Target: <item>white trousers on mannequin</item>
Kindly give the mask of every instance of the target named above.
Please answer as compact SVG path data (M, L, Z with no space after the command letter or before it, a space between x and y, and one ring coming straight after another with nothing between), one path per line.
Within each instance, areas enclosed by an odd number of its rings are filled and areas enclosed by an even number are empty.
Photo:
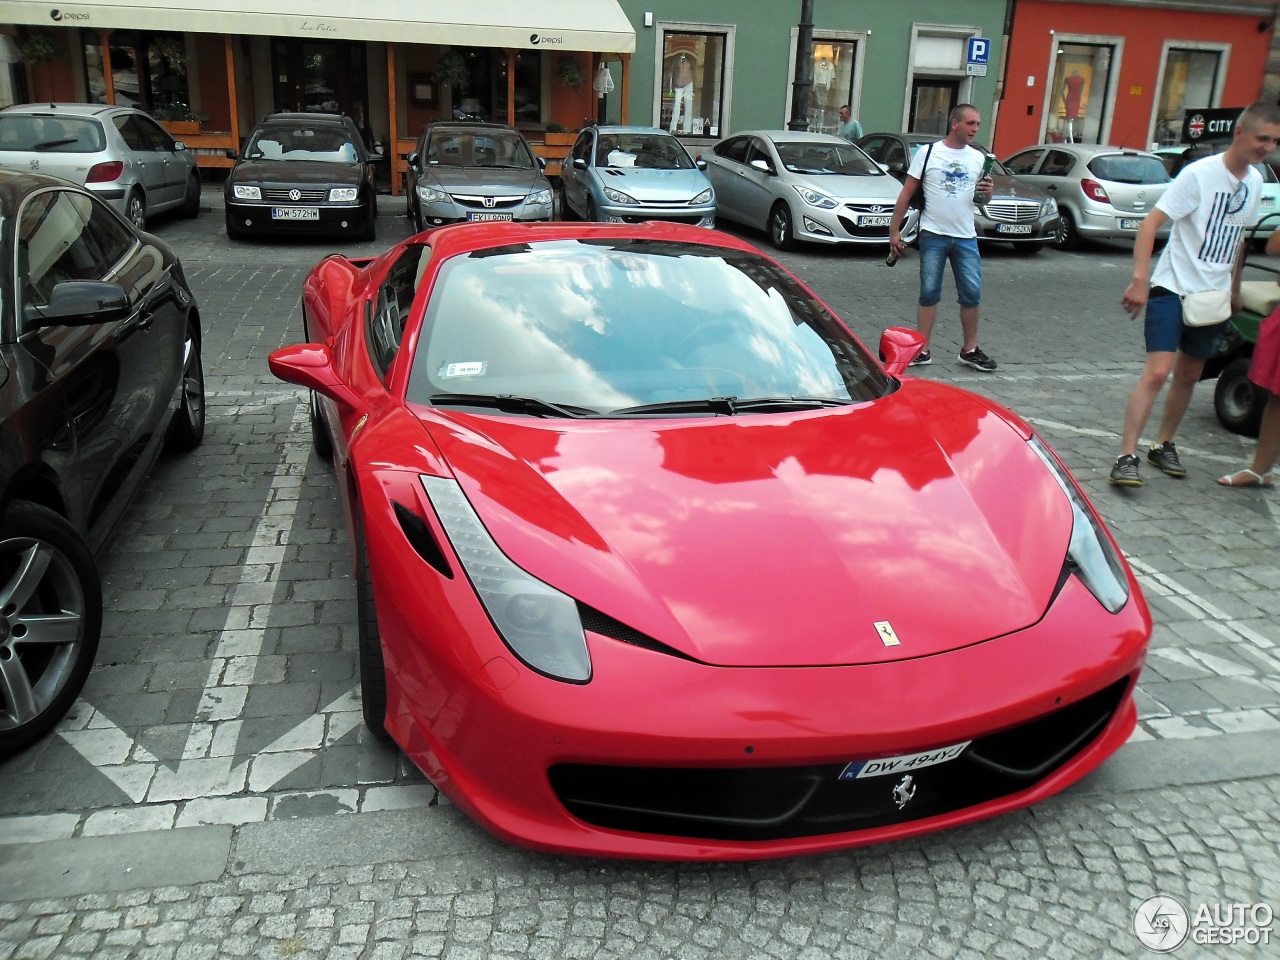
M693 84L689 83L675 89L669 132L674 133L678 128L687 133L692 129L693 99ZM684 112L683 123L677 123L683 106Z

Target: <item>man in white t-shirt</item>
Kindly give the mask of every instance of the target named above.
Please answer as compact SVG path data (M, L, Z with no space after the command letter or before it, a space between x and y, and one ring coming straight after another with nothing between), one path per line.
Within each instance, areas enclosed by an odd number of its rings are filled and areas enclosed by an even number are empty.
M1263 177L1251 164L1263 162L1280 140L1280 106L1262 100L1245 109L1235 124L1232 143L1225 152L1186 165L1146 218L1135 239L1132 280L1122 297L1121 304L1133 319L1145 310L1146 363L1126 407L1120 453L1110 473L1111 483L1135 488L1142 485L1137 450L1139 439L1161 390L1172 372L1172 383L1164 404L1157 440L1147 451L1147 461L1171 477L1180 478L1187 474L1172 440L1207 359L1213 355L1224 323L1194 327L1182 323L1182 296L1207 291L1230 291L1232 312L1240 310L1240 281L1246 228L1257 219ZM1172 220L1169 240L1148 280L1150 261L1158 229Z
M936 320L945 266L950 262L958 293L963 340L958 360L983 372L995 371L997 364L978 347L977 338L982 281L981 261L978 249L974 214L975 192L983 202L990 198L994 183L989 177L981 177L986 153L972 144L981 123L977 107L963 103L950 112L948 137L915 152L896 204L890 226L890 248L893 255L900 255L905 247L899 230L918 185L923 184L924 206L921 212L919 242L921 272L917 327L926 338L925 350L912 362L913 367L932 363L929 341Z

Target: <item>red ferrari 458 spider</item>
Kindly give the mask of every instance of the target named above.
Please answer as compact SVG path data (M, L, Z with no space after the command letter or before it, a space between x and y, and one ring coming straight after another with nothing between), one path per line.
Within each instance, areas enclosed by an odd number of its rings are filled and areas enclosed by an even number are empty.
M541 850L641 858L761 858L836 849L951 827L1035 803L1085 775L1123 744L1137 721L1132 696L1152 627L1139 587L1094 510L1057 457L1024 421L988 400L948 385L903 376L923 340L912 330L886 330L878 358L795 276L745 242L705 229L653 223L621 226L550 223L458 225L416 235L371 261L327 257L304 282L305 343L275 351L269 363L277 377L310 389L315 448L333 459L347 514L358 587L361 688L368 726L390 736L463 811L499 837Z

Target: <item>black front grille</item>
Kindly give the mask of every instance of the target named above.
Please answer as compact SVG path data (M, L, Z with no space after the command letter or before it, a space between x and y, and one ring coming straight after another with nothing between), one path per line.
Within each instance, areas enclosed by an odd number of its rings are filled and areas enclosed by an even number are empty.
M290 196L291 188L263 188L264 200L275 203L306 203L310 204L321 203L327 199L328 189L299 189L299 197L295 199Z
M1007 199L1005 200L994 200L984 205L984 209L988 218L994 221L1008 223L1033 223L1039 218L1040 208L1040 203L1035 201Z
M452 194L453 201L466 208L480 210L488 209L501 210L506 210L517 206L524 201L525 196L501 197L493 197L487 198L480 195L468 195ZM492 204L485 204L486 199L492 200Z
M651 221L673 222L694 225L698 225L702 219L702 215L642 215L627 215L622 217L623 222L630 224L636 224Z
M913 794L900 809L895 793L903 778L895 774L841 781L845 763L796 767L656 768L576 764L557 764L549 770L550 785L564 806L577 818L601 827L661 835L724 840L770 840L861 830L917 820L970 807L1031 787L1075 756L1100 734L1114 714L1131 680L1126 677L1092 696L1020 726L976 740L956 760L911 772Z
M837 218L847 233L852 237L887 239L889 235L889 229L888 225L867 227L858 225L855 219L840 213Z

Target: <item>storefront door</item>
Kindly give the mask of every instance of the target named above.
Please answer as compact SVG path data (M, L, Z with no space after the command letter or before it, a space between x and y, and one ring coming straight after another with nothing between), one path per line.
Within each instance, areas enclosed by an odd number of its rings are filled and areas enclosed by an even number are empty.
M357 42L329 41L309 41L278 39L272 42L275 110L285 111L346 113L364 127L364 115L367 102L367 76L364 44Z
M913 81L908 133L934 134L944 138L949 132L948 116L959 101L959 81L930 78L918 78Z

